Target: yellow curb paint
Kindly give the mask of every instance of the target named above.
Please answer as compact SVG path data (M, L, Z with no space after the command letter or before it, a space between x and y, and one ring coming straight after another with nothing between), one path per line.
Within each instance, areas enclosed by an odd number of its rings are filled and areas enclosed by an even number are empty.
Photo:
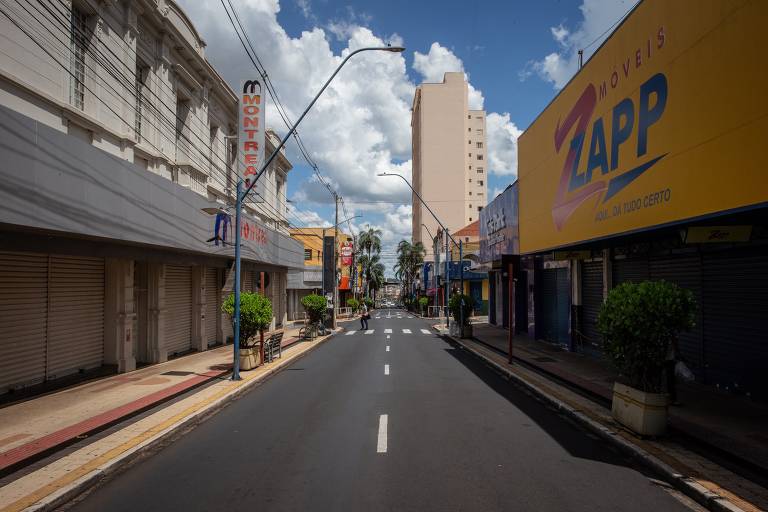
M82 465L70 471L65 475L56 479L32 493L1 509L0 512L20 512L57 491L63 487L72 483L103 465L108 463L133 448L146 441L180 421L209 405L213 402L268 372L265 371L261 373L250 375L237 382L230 382L221 390L209 397L187 408L168 419L146 430L140 434ZM314 344L280 362L279 366L284 366L315 345Z

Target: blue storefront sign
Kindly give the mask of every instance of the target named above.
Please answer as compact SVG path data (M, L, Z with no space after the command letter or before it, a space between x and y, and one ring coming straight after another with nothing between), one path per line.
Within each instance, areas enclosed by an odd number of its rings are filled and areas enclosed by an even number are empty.
M509 186L481 211L479 220L480 242L480 262L489 263L495 260L500 260L502 255L514 255L519 254L518 185L516 182Z

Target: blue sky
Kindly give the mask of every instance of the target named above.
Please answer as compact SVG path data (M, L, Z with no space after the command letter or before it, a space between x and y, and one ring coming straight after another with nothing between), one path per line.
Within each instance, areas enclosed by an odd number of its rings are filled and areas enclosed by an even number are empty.
M408 48L402 55L368 52L355 57L343 70L299 128L303 141L324 178L344 197L349 214L363 215L350 226L354 232L371 224L384 232L384 258L390 269L397 241L410 236L410 194L400 180L375 177L380 171L396 171L410 178L410 106L415 86L424 81L440 81L445 71L465 71L470 79L470 101L488 112L489 199L516 178L516 139L575 72L577 48L585 48L589 57L636 0L436 1L391 0L386 2L315 0L230 0L239 14L291 118L297 117L346 52L358 47L394 43ZM231 85L254 73L219 0L179 0L207 43L206 56ZM334 218L332 202L292 143L287 149L294 168L288 176L288 197L294 202L288 220L297 227L327 224ZM274 108L267 107L267 124L280 133L287 131Z

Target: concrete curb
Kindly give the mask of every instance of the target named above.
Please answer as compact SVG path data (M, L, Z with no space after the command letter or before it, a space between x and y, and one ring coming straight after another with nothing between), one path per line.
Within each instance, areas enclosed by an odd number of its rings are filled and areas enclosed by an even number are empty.
M147 440L130 449L79 479L46 496L45 498L26 508L25 511L45 512L54 510L94 487L104 479L118 472L167 443L175 441L193 428L218 412L224 407L277 373L289 365L299 360L332 338L341 331L337 331L322 339L311 341L312 345L305 351L292 357L279 361L277 365L258 377L248 381L241 386L227 393L206 406L159 432Z
M741 508L721 496L710 491L693 479L677 472L673 468L636 445L624 439L614 430L590 418L585 414L546 392L537 386L494 361L472 347L458 339L441 332L441 335L449 339L454 344L478 358L490 366L496 371L517 385L524 388L556 409L566 414L597 435L640 462L678 490L713 512L746 512Z

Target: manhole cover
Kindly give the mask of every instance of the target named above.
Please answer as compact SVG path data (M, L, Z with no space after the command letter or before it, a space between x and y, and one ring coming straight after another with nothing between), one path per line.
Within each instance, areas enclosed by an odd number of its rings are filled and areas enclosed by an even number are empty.
M169 371L161 374L161 375L178 376L185 376L194 374L196 372L184 371Z
M554 359L549 357L535 357L532 359L538 362L558 362Z

